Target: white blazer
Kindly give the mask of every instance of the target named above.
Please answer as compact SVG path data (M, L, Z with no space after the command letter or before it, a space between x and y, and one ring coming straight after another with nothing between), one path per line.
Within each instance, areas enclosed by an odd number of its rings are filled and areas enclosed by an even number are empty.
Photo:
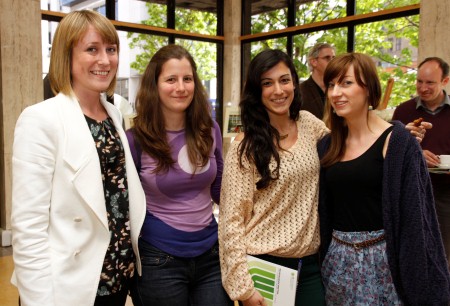
M11 220L13 236L12 240L15 271L11 281L18 287L22 305L68 306L93 305L95 298L104 259L110 239L99 159L92 135L76 98L60 94L55 97L29 107L24 110L18 119L15 130L12 161L13 177L12 208ZM139 234L145 217L146 207L145 196L130 151L127 138L122 128L122 119L118 109L102 98L102 103L113 121L124 147L129 194L131 237L137 260L136 270L141 274L141 268L137 244Z

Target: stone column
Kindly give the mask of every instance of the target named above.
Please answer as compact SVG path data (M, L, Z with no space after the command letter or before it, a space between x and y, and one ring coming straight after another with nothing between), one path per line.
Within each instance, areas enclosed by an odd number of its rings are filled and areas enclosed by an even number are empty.
M224 117L226 113L225 108L230 105L233 106L237 106L240 100L241 86L241 46L239 38L241 34L241 6L242 8L241 0L230 0L224 2L224 35L225 39L224 44L224 66L223 97ZM223 141L224 145L223 152L225 157L231 139L227 137ZM223 123L226 119L225 117Z
M423 0L420 4L420 15L419 38L419 54L418 63L427 57L436 56L443 58L446 62L450 64L450 45L448 42L449 35L448 30L450 27L450 1L446 0ZM447 93L450 93L450 84L446 86Z
M12 146L15 123L22 110L27 106L43 99L41 40L41 25L40 0L17 1L13 0L0 0L0 7L0 119L1 123L0 138L1 147L0 160L0 219L1 245L6 246L10 244L10 230L12 173L11 168Z

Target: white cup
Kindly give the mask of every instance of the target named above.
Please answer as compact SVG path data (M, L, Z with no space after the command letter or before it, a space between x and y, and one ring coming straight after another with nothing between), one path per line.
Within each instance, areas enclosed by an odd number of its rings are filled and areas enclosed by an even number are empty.
M439 166L442 167L450 167L450 155L440 155L440 162Z

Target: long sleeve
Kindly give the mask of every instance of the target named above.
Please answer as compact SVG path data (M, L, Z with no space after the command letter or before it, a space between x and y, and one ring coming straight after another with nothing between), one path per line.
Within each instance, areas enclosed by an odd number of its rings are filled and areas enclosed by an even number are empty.
M220 193L222 181L223 169L224 164L223 159L222 146L223 148L222 141L222 137L220 129L217 123L214 120L214 131L215 147L214 154L216 162L217 170L216 178L215 179L211 186L211 197L215 203L220 203Z
M269 254L275 256L291 258L299 258L317 253L320 241L317 207L318 203L318 182L320 165L317 153L317 141L328 132L323 122L308 112L302 110L298 124L298 140L289 150L280 152L280 170L278 179L274 181L265 189L256 190L256 181L261 178L253 163L242 157L242 168L239 162L238 150L240 142L234 141L231 145L225 162L222 186L221 202L219 212L219 240L220 244L222 276L225 288L232 299L244 300L250 297L254 291L253 282L248 272L247 255ZM273 170L276 162L272 160L269 166Z
M50 249L48 231L52 190L52 182L55 165L55 158L58 147L54 132L48 119L33 113L30 109L26 109L19 118L16 126L13 150L12 166L13 170L12 211L11 219L13 239L15 274L21 298L22 305L54 305L53 288L53 282L51 272Z
M387 233L387 249L389 264L396 288L402 299L409 305L448 305L450 297L450 278L445 257L437 220L429 175L419 144L409 134L402 125L398 125L392 134L389 145L385 162L385 170L383 186L383 216L385 229Z
M224 287L232 300L244 300L250 297L254 292L253 282L249 273L246 257L247 253L245 233L246 231L246 224L252 211L254 183L253 172L248 163L245 164L245 168L241 168L239 164L238 149L239 142L235 141L230 146L226 159L222 183L221 200L221 204L219 212L219 231L220 255L222 278Z

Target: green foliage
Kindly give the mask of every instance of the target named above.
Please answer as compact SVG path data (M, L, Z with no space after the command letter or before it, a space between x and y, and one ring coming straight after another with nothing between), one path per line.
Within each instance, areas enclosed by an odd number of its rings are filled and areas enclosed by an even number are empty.
M361 52L372 56L378 67L380 79L383 87L391 76L395 81L393 89L390 97L389 106L395 106L408 99L415 93L415 67L417 63L413 62L413 54L409 46L418 48L418 38L419 16L412 16L371 23L356 26L355 52ZM293 60L300 78L305 80L309 75L307 63L307 55L310 47L319 42L328 42L335 46L337 55L347 51L347 28L339 28L330 30L294 36ZM325 21L346 16L346 1L340 0L316 0L299 5L296 14L296 24L302 24ZM259 15L252 18L252 29L254 33L283 28L287 14L287 9ZM389 8L399 7L419 2L419 0L357 0L357 14L367 13ZM277 48L285 50L286 46L282 38L252 43L252 57L265 48ZM394 50L398 46L393 43L400 39L402 40L401 50Z
M287 27L287 8L282 9L271 11L252 16L251 18L252 30L251 28L252 34L271 31L276 30L282 29Z
M378 64L378 70L383 87L389 78L393 78L395 81L389 102L389 106L396 106L408 99L415 93L415 69L416 63L413 63L413 54L409 46L418 48L418 32L419 16L411 16L383 21L374 23L360 25L356 29L356 44L355 51L371 55Z
M216 78L217 72L217 62L216 58L217 54L217 48L215 44L204 42L178 39L176 43L181 45L187 49L192 55L198 66L198 73L201 80L210 80ZM143 73L152 56L162 47L168 44L168 38L161 36L133 33L128 33L129 43L130 49L134 49L137 53L135 59L131 64L131 68L135 69L139 73ZM177 8L176 13L176 26L177 30L187 31L211 35L215 35L217 28L217 18L214 13L203 12ZM148 18L140 23L148 25L165 28L167 24L167 6L151 3L146 3Z
M415 67L418 63L412 62L415 56L409 46L418 48L418 36L419 16L410 16L373 23L363 24L356 27L355 51L371 55L374 59L378 66L380 79L384 87L389 78L394 78L395 82L391 95L389 105L395 106L411 97L415 92ZM300 78L306 79L309 74L306 57L310 47L318 42L327 42L335 45L337 54L347 52L347 28L338 28L319 32L293 36L294 48L294 62ZM307 2L298 6L296 14L296 24L306 24L346 17L346 0L317 0ZM197 63L200 77L204 80L215 79L217 74L216 58L217 50L215 44L197 41L185 40L180 39L175 42L181 44L190 51ZM176 17L176 28L180 30L205 34L215 35L217 28L217 17L212 13L203 12L177 8ZM130 48L137 51L136 59L130 66L142 74L152 55L161 47L168 44L167 37L132 33L128 33ZM287 9L281 9L252 16L252 33L258 33L281 29L287 27ZM419 0L357 0L357 14L371 13L375 11L419 3ZM165 5L146 3L149 18L141 23L159 27L166 27L167 21L167 10ZM251 57L267 48L286 50L286 37L255 42L251 44ZM401 50L396 50L398 39L402 39Z
M356 14L360 14L369 13L376 11L378 11L384 9L388 9L400 7L415 4L420 3L420 0L371 0L367 1L357 0L356 3Z

